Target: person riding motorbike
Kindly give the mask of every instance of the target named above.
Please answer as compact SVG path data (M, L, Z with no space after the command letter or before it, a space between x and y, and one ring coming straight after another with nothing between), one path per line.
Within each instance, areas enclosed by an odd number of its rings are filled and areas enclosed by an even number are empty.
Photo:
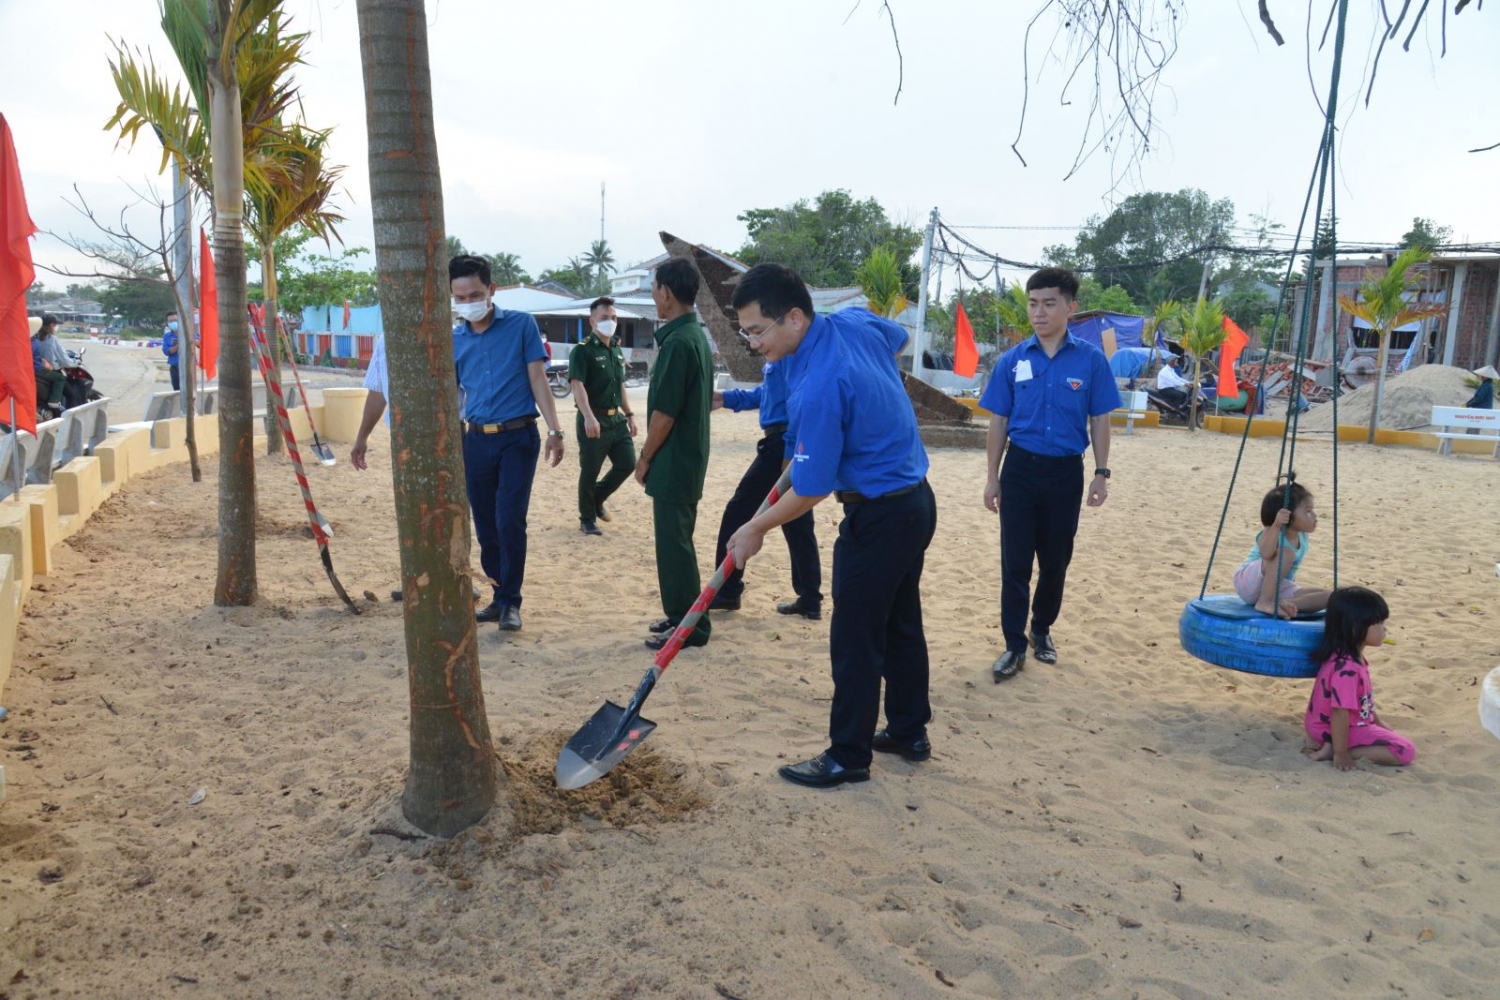
M31 343L39 407L44 406L55 416L62 414L66 379L63 369L70 365L65 350L55 336L58 318L51 314L43 314L41 327Z

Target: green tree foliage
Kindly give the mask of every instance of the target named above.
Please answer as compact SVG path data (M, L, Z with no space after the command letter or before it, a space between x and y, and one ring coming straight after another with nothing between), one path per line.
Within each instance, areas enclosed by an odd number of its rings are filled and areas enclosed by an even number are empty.
M158 270L154 273L158 280L146 281L113 281L103 291L89 286L90 292L97 295L105 314L121 316L127 325L159 329L166 312L176 307L171 289L162 272Z
M1200 189L1184 189L1177 192L1146 192L1128 197L1106 217L1091 216L1071 247L1054 245L1044 251L1054 263L1089 271L1103 287L1121 286L1135 303L1151 304L1195 293L1206 261L1192 251L1210 242L1214 233L1225 234L1235 223L1235 208L1229 199L1212 200Z
M589 249L582 257L583 261L594 273L594 279L591 291L602 295L609 287L609 273L618 271L612 250L606 240L592 241Z
M1400 244L1401 248L1421 248L1431 251L1450 240L1452 235L1452 228L1447 226L1439 226L1431 219L1415 216L1410 230L1402 236Z
M469 252L461 240L457 237L449 234L446 238L446 252L449 259Z
M373 305L378 301L376 276L374 272L357 266L357 258L370 253L366 247L350 247L336 257L308 254L285 260L279 299L283 312L298 312L309 306L341 307L346 300L353 306Z
M813 287L838 287L858 285L858 269L876 247L888 246L901 265L903 294L915 301L921 270L910 262L923 242L919 230L891 223L883 207L873 198L857 202L848 190L838 189L821 192L811 203L804 198L784 207L749 209L737 218L746 225L748 240L736 255L747 264L770 262L791 266Z
M504 286L531 284L532 278L521 265L518 255L506 252L484 254L491 267L492 279L497 286Z
M1223 344L1227 334L1224 325L1225 315L1221 303L1200 298L1191 312L1186 312L1181 342L1193 360L1193 383L1198 384L1203 376L1202 363L1206 356ZM1196 430L1197 398L1195 393L1191 398L1188 430Z
M581 297L595 293L597 276L592 266L579 256L569 257L568 263L559 267L543 270L538 280L542 282L553 281Z
M877 315L889 318L898 315L908 307L909 300L904 293L900 263L891 246L883 245L874 248L859 267L856 273L856 281L868 300L869 309Z
M1243 329L1248 332L1258 325L1267 314L1271 314L1273 318L1276 301L1261 288L1256 286L1243 286L1230 289L1218 300L1222 306L1224 313Z
M1144 312L1132 299L1128 291L1120 285L1111 285L1105 289L1095 277L1081 277L1078 298L1078 307L1079 311L1104 310L1131 315L1140 315Z

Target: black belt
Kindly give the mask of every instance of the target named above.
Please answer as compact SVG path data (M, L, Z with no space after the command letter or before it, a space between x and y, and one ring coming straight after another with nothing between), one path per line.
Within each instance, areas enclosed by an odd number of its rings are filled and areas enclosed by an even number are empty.
M763 431L766 435L777 434L784 434L789 426L786 422L764 426Z
M512 419L496 424L480 424L465 422L464 427L465 431L475 433L494 434L521 429L535 423L538 418L537 415Z
M837 491L835 495L838 502L846 505L853 504L881 502L910 494L914 492L925 483L925 478L917 483L888 492L875 497L870 497L855 491Z

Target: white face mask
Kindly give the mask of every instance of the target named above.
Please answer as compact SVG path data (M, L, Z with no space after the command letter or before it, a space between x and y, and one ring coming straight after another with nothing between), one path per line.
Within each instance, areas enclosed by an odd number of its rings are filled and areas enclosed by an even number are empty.
M490 311L490 303L486 301L471 303L459 303L455 301L451 304L453 313L461 319L469 322L473 322L483 318Z
M606 319L598 322L595 325L597 332L603 337L607 339L612 338L617 328L617 320Z

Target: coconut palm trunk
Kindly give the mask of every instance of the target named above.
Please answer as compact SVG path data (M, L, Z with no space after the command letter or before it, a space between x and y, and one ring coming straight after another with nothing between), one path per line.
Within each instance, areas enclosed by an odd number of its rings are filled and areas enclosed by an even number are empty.
M240 97L233 47L222 44L231 8L229 0L210 0L207 38L215 268L219 300L219 329L221 338L219 419L220 451L218 554L215 605L240 606L252 604L257 595L255 474L249 340L246 306L246 260L243 231L243 140Z
M264 312L264 324L272 369L279 374L281 367L281 348L277 322L279 311L274 250L269 242L264 245L262 259L262 300ZM279 455L283 453L284 446L274 410L268 395L265 432L267 437L267 455Z
M442 189L433 123L426 18L423 0L357 0L366 107L371 198L390 388L393 478L401 560L410 697L410 765L402 800L404 816L420 830L450 837L484 817L495 801L498 777L479 674L470 566L470 538L450 318Z

